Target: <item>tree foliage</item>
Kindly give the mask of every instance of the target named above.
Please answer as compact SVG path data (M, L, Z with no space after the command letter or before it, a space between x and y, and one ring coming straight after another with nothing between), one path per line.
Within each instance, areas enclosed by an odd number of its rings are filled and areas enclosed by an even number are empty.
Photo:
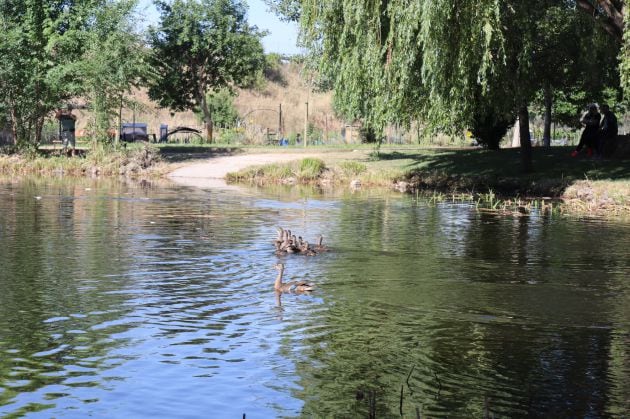
M133 34L129 24L135 0L52 0L43 1L25 0L5 0L0 3L0 54L3 58L0 62L0 105L8 114L13 135L19 147L32 147L39 143L45 118L71 98L79 96L86 96L95 108L95 113L101 116L97 125L106 129L111 106L107 104L112 95L118 95L137 80L137 67L132 71L127 67L136 58L129 55L138 48L138 39Z
M304 40L319 59L319 70L332 80L335 91L335 105L346 117L363 119L368 125L377 128L387 123L419 120L436 130L458 130L467 126L482 125L488 127L509 125L517 114L522 121L528 119L528 108L537 93L548 83L559 84L568 71L573 71L571 88L586 89L589 79L601 78L603 71L592 71L594 66L601 65L600 49L593 40L594 27L617 24L619 13L623 12L624 1L604 0L591 3L592 15L583 14L581 21L575 19L584 1L558 0L535 0L524 2L514 2L503 0L422 0L411 2L340 0L321 2L310 0L267 0L275 11L291 10L299 3L299 12L286 15L292 20L299 16ZM529 129L521 129L521 142L526 170L529 151ZM573 27L570 32L560 16L570 16ZM578 39L562 39L569 34L575 35ZM581 72L582 80L578 80L577 72Z
M65 62L78 59L81 50L77 47L78 36L87 24L85 11L90 5L81 4L67 9L62 2L41 2L26 0L13 0L0 3L0 54L3 58L0 62L0 100L8 113L14 138L19 146L25 147L38 142L45 117L60 101L71 96L77 87L72 81L72 74Z
M227 88L223 88L218 90L209 92L206 95L206 100L210 109L212 109L213 123L217 125L225 127L234 125L240 116L234 104L234 92ZM203 115L198 115L202 118L203 118Z
M260 39L264 34L248 24L246 20L246 4L239 0L176 0L171 3L160 1L156 2L161 12L161 20L158 27L150 29L150 42L154 53L152 61L159 76L150 87L149 95L163 106L176 110L196 109L203 113L206 126L208 139L212 141L212 110L206 98L206 92L227 87L244 86L253 81L256 75L262 68L264 61L264 55Z
M84 37L83 45L85 49L83 59L77 63L79 77L81 81L83 94L90 103L93 117L92 125L95 139L107 141L112 119L124 104L131 105L124 97L129 93L132 87L138 87L142 81L150 78L151 74L148 62L148 51L143 44L141 36L135 30L134 8L136 7L136 0L120 0L105 3L95 12L93 24Z
M597 102L607 102L618 103L621 99L620 80L618 58L620 44L591 22L591 17L562 6L550 6L540 21L536 22L538 38L536 53L534 59L537 76L544 86L535 99L534 103L544 109L545 104L545 90L549 98L548 106L553 104L553 119L568 126L579 127L579 115L588 103Z

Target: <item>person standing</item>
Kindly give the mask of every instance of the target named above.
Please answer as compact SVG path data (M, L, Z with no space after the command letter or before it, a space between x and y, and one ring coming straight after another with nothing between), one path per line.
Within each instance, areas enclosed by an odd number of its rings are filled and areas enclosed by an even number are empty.
M579 143L575 150L571 154L572 157L576 157L582 149L586 146L587 150L587 155L591 157L597 145L597 142L600 124L601 116L595 104L590 104L588 107L588 111L583 114L580 120L581 123L584 127Z
M602 157L609 154L613 147L618 133L618 125L617 118L607 104L601 104L600 109L602 114L602 118L599 130L599 135L597 149L598 156Z

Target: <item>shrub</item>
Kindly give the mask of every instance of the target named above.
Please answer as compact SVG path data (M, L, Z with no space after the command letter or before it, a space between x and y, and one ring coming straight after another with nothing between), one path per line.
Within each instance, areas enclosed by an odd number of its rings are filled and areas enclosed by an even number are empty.
M219 143L228 144L239 144L243 142L244 136L241 129L224 129L220 131L218 141Z
M321 173L325 170L325 163L321 159L313 158L305 158L298 162L297 174L298 178L305 180L310 179L314 179L318 178Z

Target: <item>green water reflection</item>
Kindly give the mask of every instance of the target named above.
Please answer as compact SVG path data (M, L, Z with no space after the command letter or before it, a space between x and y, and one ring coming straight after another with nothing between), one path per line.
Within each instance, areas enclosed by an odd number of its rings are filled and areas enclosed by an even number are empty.
M90 180L31 179L0 183L0 408L0 415L52 417L117 416L200 417L211 411L218 417L364 417L415 417L418 412L431 417L531 416L536 417L624 417L630 410L630 294L629 225L620 223L533 216L498 217L461 204L430 205L402 195L371 191L355 193L293 189L203 190L167 185ZM278 224L310 237L323 233L332 251L315 257L276 257L271 242ZM287 275L316 282L318 289L312 296L284 295L280 301L270 289L279 259L287 265Z

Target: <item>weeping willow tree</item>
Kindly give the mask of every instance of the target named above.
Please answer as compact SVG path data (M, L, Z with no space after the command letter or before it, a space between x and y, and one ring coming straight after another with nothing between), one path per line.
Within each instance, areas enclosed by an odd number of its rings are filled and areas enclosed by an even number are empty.
M329 0L324 2L312 0L268 0L273 9L291 19L298 17L301 23L303 40L317 58L322 75L331 81L335 92L335 107L346 117L363 119L367 125L378 129L388 123L407 123L417 119L436 131L455 131L481 123L507 126L519 117L523 166L525 171L531 171L531 150L528 106L537 90L542 89L537 46L540 40L536 23L542 19L551 7L564 7L578 12L587 8L571 0L533 0L525 2L514 2L502 0L418 0L414 1L362 0ZM605 10L595 4L593 24L606 21ZM624 2L617 2L621 11Z
M535 90L530 76L532 72L530 55L535 35L528 22L536 19L536 15L521 12L518 5L509 5L499 0L481 0L458 2L449 0L401 2L350 0L320 2L308 0L302 2L301 22L305 41L310 48L318 50L321 71L333 80L336 108L347 117L361 118L377 130L389 122L407 123L412 120L420 120L435 131L454 132L472 125L481 118L502 121L517 112L522 125L528 123L527 105ZM524 169L531 170L531 148L529 138L521 140ZM528 128L520 130L525 138L530 133Z

